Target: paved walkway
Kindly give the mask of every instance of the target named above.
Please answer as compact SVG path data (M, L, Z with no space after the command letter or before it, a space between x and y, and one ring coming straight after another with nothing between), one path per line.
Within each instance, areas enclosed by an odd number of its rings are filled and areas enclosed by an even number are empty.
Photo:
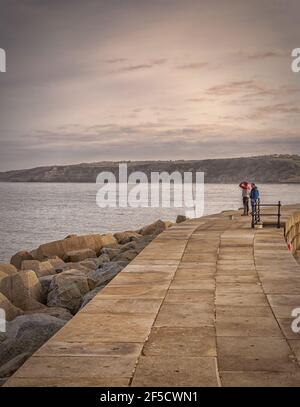
M288 251L283 235L283 231L271 226L258 231L250 229L250 218L241 217L239 212L225 212L220 214L186 222L169 229L156 239L100 293L59 332L19 369L6 385L11 386L247 386L300 386L300 335L291 331L291 310L300 306L300 266ZM285 210L285 215L297 208L300 212L300 207Z

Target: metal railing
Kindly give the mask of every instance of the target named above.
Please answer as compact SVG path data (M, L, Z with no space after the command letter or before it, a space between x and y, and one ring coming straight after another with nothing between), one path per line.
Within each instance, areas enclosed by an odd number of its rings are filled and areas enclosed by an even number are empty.
M281 220L280 222L281 216L281 207L282 205L280 200L277 204L262 204L259 199L258 199L252 208L252 228L261 223L261 217L277 217L277 228L281 228ZM261 213L261 207L276 207L278 208L277 213Z

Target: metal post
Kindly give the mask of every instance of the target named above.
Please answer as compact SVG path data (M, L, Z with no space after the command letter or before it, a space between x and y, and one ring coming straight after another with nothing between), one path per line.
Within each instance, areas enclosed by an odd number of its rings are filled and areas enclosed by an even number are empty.
M281 219L281 205L282 207L281 202L280 200L278 203L278 217L277 228L280 228L281 224L280 217Z

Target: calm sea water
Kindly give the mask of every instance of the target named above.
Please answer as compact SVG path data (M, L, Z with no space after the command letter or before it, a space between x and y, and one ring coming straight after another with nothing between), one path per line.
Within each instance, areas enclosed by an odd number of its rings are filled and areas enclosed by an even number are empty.
M73 233L79 234L112 232L138 228L159 219L175 220L177 215L185 213L183 208L109 208L101 209L96 204L97 185L93 184L35 183L0 183L0 262L8 261L13 254L22 249L30 250L45 242L63 238L67 235ZM241 205L241 191L237 185L205 184L205 214L217 213L223 210L238 209ZM261 198L264 203L272 203L281 200L285 205L300 202L300 185L271 185L260 185Z

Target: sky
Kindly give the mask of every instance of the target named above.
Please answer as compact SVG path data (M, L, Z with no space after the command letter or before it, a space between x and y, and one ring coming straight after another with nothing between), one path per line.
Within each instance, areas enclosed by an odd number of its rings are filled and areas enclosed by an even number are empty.
M300 154L300 73L296 74L291 71L291 50L300 47L300 2L295 0L49 0L0 0L0 48L6 49L7 73L0 73L0 171L39 166L110 160L158 160L218 158L281 153L286 154Z

